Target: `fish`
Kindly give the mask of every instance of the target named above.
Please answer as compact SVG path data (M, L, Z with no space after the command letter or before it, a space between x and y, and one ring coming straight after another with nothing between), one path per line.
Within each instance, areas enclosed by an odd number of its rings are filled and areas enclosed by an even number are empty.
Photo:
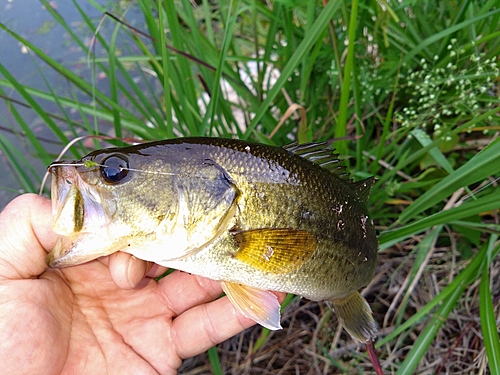
M336 154L323 143L292 144L284 147L266 145L243 140L199 137L163 140L130 146L96 150L79 160L54 162L48 168L52 178L51 187L54 232L58 234L57 243L46 259L49 268L60 268L78 265L118 251L127 252L141 259L218 281L235 308L245 316L272 330L280 329L280 305L273 291L291 293L313 301L325 301L330 304L343 326L351 336L362 342L371 340L376 334L376 326L369 304L358 292L372 280L377 263L378 241L366 204L374 178L353 182Z

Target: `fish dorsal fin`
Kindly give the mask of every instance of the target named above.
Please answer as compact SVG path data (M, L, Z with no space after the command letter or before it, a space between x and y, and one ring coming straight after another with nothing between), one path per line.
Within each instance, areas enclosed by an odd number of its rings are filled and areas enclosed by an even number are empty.
M353 188L357 193L359 197L363 202L367 202L371 188L375 181L373 176L356 182L352 181L349 175L346 171L346 167L342 164L342 160L339 159L339 154L335 153L333 149L324 148L327 144L327 142L308 143L299 144L295 142L282 147L287 151L303 158L333 173L347 182L351 184Z
M355 182L352 183L352 185L359 197L363 202L367 202L371 188L373 185L375 181L374 176L372 176L365 179Z
M313 234L307 231L287 228L264 228L244 231L234 232L233 236L237 244L239 249L234 255L235 258L247 264L255 269L276 274L285 274L293 271L297 269L307 260L312 256L317 247L317 241Z
M326 148L327 142L323 142L299 144L296 142L282 147L287 151L303 158L335 174L339 177L347 181L350 179L346 171L346 167L342 164L342 160L339 159L339 154L334 153L334 150Z

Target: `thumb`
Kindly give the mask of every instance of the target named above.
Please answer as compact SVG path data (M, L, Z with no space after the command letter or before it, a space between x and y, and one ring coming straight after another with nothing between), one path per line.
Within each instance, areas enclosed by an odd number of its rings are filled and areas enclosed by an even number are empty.
M46 268L45 257L55 244L57 236L51 229L52 221L51 204L49 200L34 194L26 194L18 197L8 204L0 214L0 278L30 278L39 276Z

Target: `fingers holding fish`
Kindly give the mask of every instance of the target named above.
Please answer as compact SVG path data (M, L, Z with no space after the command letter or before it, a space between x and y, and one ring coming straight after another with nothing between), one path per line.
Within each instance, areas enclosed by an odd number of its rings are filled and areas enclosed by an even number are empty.
M246 329L256 324L252 319L247 318L234 307L227 297L223 297L212 302L193 307L173 320L172 339L178 354L181 358L188 358L197 354L201 351L207 350L215 345L228 339L236 335ZM285 293L276 293L280 304L284 299L286 295ZM177 332L182 332L182 335L177 335Z
M201 351L207 350L217 344L256 324L253 320L245 317L235 310L228 298L224 297L211 303L195 307L185 312L173 321L172 339L178 355L182 358L189 358ZM182 332L182 334L177 335L177 332Z
M223 293L223 289L221 282L208 279L200 276L194 275L181 271L177 270L159 281L159 289L160 297L164 299L168 309L174 312L174 315L178 316L190 310L194 306L201 305L205 303L209 303L219 298ZM277 302L281 303L285 297L286 293L271 292L267 292L272 296L273 293L278 297ZM228 311L236 311L240 312L240 309L231 306ZM242 310L238 315L245 316ZM226 310L223 315L227 314ZM220 298L226 300L227 298Z
M117 252L109 256L108 263L110 274L117 286L123 289L132 289L136 287L145 276L152 266L151 263L141 260L132 255L122 252Z
M122 289L133 289L137 287L144 278L155 278L164 274L167 270L167 268L156 264L139 259L132 255L124 252L117 252L106 257L98 258L101 262L108 265L110 274L116 285Z
M184 272L180 271L175 271L170 274L159 281L158 286L158 292L160 296L164 301L169 309L173 311L176 316L181 314L194 306L213 301L217 298L222 295L222 288L218 282Z
M180 271L175 271L159 281L159 291L166 304L168 309L172 310L176 316L173 321L172 340L178 354L182 358L188 358L208 349L214 345L230 338L244 330L256 324L254 320L246 317L239 309L235 308L228 297L217 298L222 295L222 286L219 282ZM285 299L286 293L275 293L280 303ZM182 332L182 335L176 335L176 332Z

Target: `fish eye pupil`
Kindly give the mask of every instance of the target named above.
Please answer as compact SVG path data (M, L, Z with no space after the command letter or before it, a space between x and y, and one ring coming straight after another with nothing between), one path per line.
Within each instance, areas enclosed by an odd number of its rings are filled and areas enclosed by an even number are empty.
M115 184L119 182L128 175L129 168L128 163L128 159L123 155L112 155L105 159L101 162L100 173L106 183L111 184Z

